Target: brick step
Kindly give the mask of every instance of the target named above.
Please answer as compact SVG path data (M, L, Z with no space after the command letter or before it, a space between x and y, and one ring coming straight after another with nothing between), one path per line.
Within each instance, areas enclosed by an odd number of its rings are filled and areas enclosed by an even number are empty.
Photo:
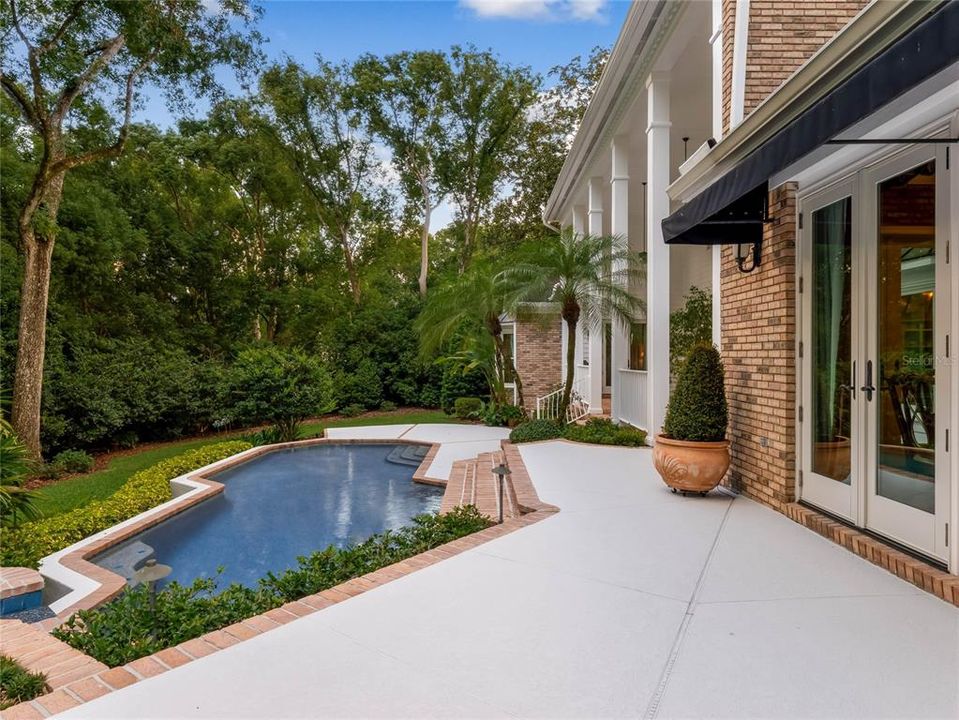
M440 507L440 512L445 513L460 505L470 504L474 490L473 483L473 478L475 471L475 460L457 460L453 464Z
M492 468L504 462L504 456L501 451L479 454L475 460L463 460L454 462L441 505L440 511L445 513L460 505L474 505L483 514L495 520L499 518L499 496L498 479L492 472ZM504 499L504 519L515 517L521 515L512 484L508 482Z
M0 653L14 659L21 665L30 671L43 673L46 677L48 685L54 690L74 682L107 670L107 666L97 661L54 637L42 628L16 620L0 620Z

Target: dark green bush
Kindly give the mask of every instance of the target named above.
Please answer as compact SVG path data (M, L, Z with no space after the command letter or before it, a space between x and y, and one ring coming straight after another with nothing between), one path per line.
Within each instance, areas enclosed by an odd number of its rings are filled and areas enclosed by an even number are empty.
M471 506L457 508L444 515L422 515L413 519L412 524L399 530L375 535L361 543L343 548L331 547L299 559L297 567L262 578L255 590L234 584L216 594L216 580L200 578L188 586L172 583L157 593L154 611L150 606L149 591L143 586L126 590L121 596L98 609L78 612L53 632L55 636L107 665L117 666L264 612L292 600L316 593L490 526L491 521Z
M279 443L284 441L283 435L283 431L279 428L275 426L270 426L250 434L244 438L254 446L261 446Z
M0 655L0 711L22 702L26 702L49 691L45 676L41 673L35 673L26 669L14 660L4 655Z
M567 426L564 433L565 438L572 441L595 444L639 447L644 445L647 437L646 432L627 425L618 425L607 419L593 418L588 420L583 425L573 424Z
M475 370L464 372L462 368L457 367L450 363L444 363L442 367L442 377L440 393L441 408L449 415L454 415L455 400L460 397L486 397L488 393L488 385L481 371Z
M512 430L509 437L511 442L519 443L555 439L563 436L564 429L560 424L553 420L541 419L535 419L521 424Z
M86 452L81 450L66 450L57 454L50 463L65 473L84 473L88 472L93 468L94 462L94 458Z
M286 350L271 346L246 350L239 355L231 371L231 385L232 415L243 424L270 423L278 428L284 441L297 440L300 423L305 419L328 412L333 407L333 384L329 374L316 358L297 350Z
M338 413L344 417L351 418L361 415L366 409L363 405L355 403L342 407Z
M725 439L728 421L727 407L724 385L724 369L719 353L712 345L700 344L692 348L681 369L678 380L667 408L663 431L668 438L685 441L720 441Z
M466 419L477 419L482 411L484 406L482 399L477 397L460 397L455 400L454 405L454 414L457 418Z
M503 426L514 427L526 420L527 416L525 410L521 407L513 405L503 405L495 406L489 403L482 415L483 422L489 426Z
M379 409L384 412L394 412L397 408L397 404L391 401L387 400L381 403Z
M357 365L352 372L340 372L337 376L337 404L340 408L351 405L358 405L365 409L376 409L383 401L383 385L376 367L372 361L365 359Z

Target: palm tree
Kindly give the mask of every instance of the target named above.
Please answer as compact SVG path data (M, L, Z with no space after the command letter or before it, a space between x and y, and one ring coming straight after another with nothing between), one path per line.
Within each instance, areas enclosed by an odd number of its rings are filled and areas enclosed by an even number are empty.
M11 425L6 418L3 408L0 405L0 525L15 525L20 521L38 518L39 513L35 505L36 494L23 486L31 465L26 446L17 438Z
M503 272L508 285L517 287L518 298L530 301L548 300L558 305L562 319L566 324L569 339L566 352L566 375L559 416L564 419L571 399L574 376L576 331L581 320L596 330L606 320L616 321L628 328L644 305L643 301L630 293L629 288L644 276L645 254L630 251L625 241L615 236L578 235L568 228L557 235L552 235L523 247L521 263Z
M476 335L487 335L492 340L493 350L491 360L497 381L490 384L491 394L496 404L506 401L502 387L509 378L514 378L519 405L523 404L522 382L515 368L511 352L503 335L502 316L516 304L516 291L506 276L488 263L477 263L452 283L434 290L417 320L415 326L419 334L421 355L425 358L431 358L459 333L465 332L466 343L477 347L483 344Z

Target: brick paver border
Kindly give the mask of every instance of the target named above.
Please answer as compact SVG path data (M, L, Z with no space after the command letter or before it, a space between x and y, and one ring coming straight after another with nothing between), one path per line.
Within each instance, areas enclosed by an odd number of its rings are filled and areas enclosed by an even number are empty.
M945 601L959 607L959 576L949 574L919 559L913 557L871 536L799 503L788 503L783 511L789 518L865 559Z
M510 470L511 496L524 514L402 561L348 581L330 589L291 602L269 611L112 669L100 669L92 674L56 688L50 693L3 711L2 720L36 720L76 706L111 692L206 656L378 587L549 517L560 509L540 500L517 447L507 441L502 441L501 447ZM217 472L264 453L256 453L228 459L208 470ZM395 444L394 440L330 440L332 442ZM271 448L299 446L304 443L325 442L326 438L269 447ZM203 479L204 483L221 486L210 493L222 492L222 484ZM421 466L428 466L429 453ZM196 481L199 476L187 476ZM95 552L82 550L91 556Z

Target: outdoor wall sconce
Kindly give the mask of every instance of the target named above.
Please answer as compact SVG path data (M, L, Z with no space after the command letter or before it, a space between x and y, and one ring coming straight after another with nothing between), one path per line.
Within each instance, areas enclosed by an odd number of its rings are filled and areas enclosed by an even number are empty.
M752 263L747 265L749 258L749 243L736 243L736 259L738 270L742 273L747 273L751 272L761 265L761 257L762 241L759 240L752 243Z

